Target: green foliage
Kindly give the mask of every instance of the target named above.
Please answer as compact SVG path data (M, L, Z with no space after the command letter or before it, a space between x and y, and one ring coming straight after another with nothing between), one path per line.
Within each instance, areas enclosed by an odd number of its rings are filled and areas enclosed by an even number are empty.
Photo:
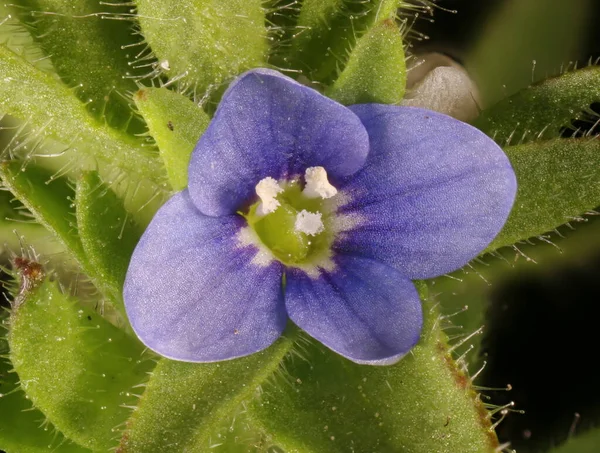
M368 451L425 453L492 452L499 446L486 410L471 386L469 378L457 367L446 345L447 339L441 328L436 308L430 303L424 303L426 321L421 342L395 366L377 367L356 365L329 351L317 342L309 339L299 345L299 356L288 355L283 363L285 373L262 387L262 398L257 398L248 409L251 418L256 418L273 437L274 442L290 452L329 452Z
M548 79L523 90L512 96L501 101L492 107L483 111L481 115L475 122L475 126L479 128L495 139L502 146L521 144L535 140L555 138L560 136L563 128L570 128L573 121L585 117L594 102L600 102L600 68L592 66L584 69L566 73L560 76Z
M0 97L2 101L2 111L26 122L32 131L28 137L31 148L36 149L43 138L49 138L60 142L78 154L72 158L84 163L85 159L91 157L127 172L137 179L149 179L162 183L163 170L156 158L150 155L142 149L138 138L110 128L91 117L84 106L68 87L51 75L36 68L4 46L0 46L0 72L3 76L3 81L0 85Z
M503 229L488 248L488 251L545 233L573 220L596 207L600 198L600 141L596 139L556 139L544 142L539 142L505 148L517 176L518 186L517 197L512 211Z
M344 69L337 79L326 92L328 96L345 105L364 103L374 103L399 104L404 96L406 81L406 69L402 38L397 25L393 20L388 19L375 26L357 40Z
M20 237L24 236L27 237L28 244L35 246L36 251L41 254L48 255L59 253L62 249L61 245L53 241L48 241L48 231L41 225L37 223L31 223L28 212L23 209L22 205L15 200L13 194L8 191L0 191L0 236L3 242L0 246L0 255L5 250L18 250L20 247Z
M71 443L45 421L45 416L39 410L33 409L31 402L27 399L26 395L19 387L17 374L11 371L12 367L9 361L0 359L0 414L2 414L2 421L0 425L0 448L9 453L46 453L50 451L57 453L85 453L91 451L83 447Z
M279 369L280 362L294 344L290 339L282 338L267 350L244 358L213 364L199 364L175 362L167 359L162 359L155 369L145 391L139 407L130 420L127 431L123 437L121 447L121 452L142 453L152 451L165 451L171 448L178 451L197 452L205 452L225 436L231 423L242 404L256 397L257 388L274 373Z
M130 21L114 19L125 18L131 10L127 5L89 0L15 0L16 11L24 24L29 27L46 55L49 55L54 67L61 78L67 85L74 88L78 98L85 103L92 114L112 125L119 127L126 127L133 117L127 93L137 89L133 77L137 71L129 64L128 53L122 46L135 44ZM139 130L141 125L137 124L133 131Z
M148 0L135 0L139 15L138 17L146 39L159 61L155 68L174 78L184 77L185 84L201 95L228 81L236 75L250 68L264 66L267 52L267 32L265 26L265 14L260 0L232 0L224 2L211 0L183 0L175 2L167 2Z
M113 301L126 320L122 297L122 289L131 255L143 231L132 219L124 207L122 200L111 190L104 185L96 172L86 172L78 180L75 199L77 224L79 235L87 263L86 267L94 270L90 272L99 287Z
M296 32L294 39L290 42L291 49L284 62L289 68L300 71L312 81L329 84L336 78L338 69L346 64L347 56L354 46L357 38L363 34L376 24L387 19L394 19L396 15L396 10L399 5L399 0L378 0L367 2L357 2L342 0L304 0L302 4L295 27Z
M168 177L173 190L179 191L187 187L187 175L190 156L198 139L208 125L210 119L203 110L183 95L165 88L145 88L138 91L134 98L137 108L147 124L150 134L155 140L167 172Z
M71 439L90 449L106 451L118 444L119 434L130 414L130 409L137 401L135 386L144 382L154 363L143 355L144 348L141 344L94 312L84 308L61 292L56 284L33 273L41 270L34 268L21 269L20 291L15 297L10 320L9 341L11 362L19 376L20 384L33 404L62 432Z
M594 453L598 451L598 447L600 444L600 430L596 429L592 429L585 433L577 436L572 437L562 445L551 450L550 453Z
M474 40L466 59L467 68L474 78L480 90L484 105L488 106L528 85L534 81L558 73L561 67L577 56L577 49L586 38L586 31L590 28L594 0L574 0L567 2L560 0L507 0L495 3L497 9L488 20L480 24L481 36ZM587 60L588 55L578 56Z
M95 173L88 173L80 179L77 194L65 178L54 178L53 172L32 164L25 165L17 161L0 164L0 177L5 186L16 196L31 213L39 223L46 227L72 256L94 283L125 317L121 293L124 277L130 256L141 233L138 227L133 224L122 204L115 194L102 186ZM76 213L73 204L75 200L77 207Z
M493 452L498 444L487 413L465 374L455 364L448 349L436 308L427 302L424 309L427 321L420 344L395 366L375 367L354 364L292 329L288 329L288 335L265 351L242 359L212 364L184 364L163 359L155 369L137 410L133 415L121 446L124 452L162 451L169 446L192 452L202 452L221 443L241 447L244 441L228 435L228 427L236 425L253 426L253 436L247 435L245 446L260 444L264 449L275 444L290 452L384 451L389 452Z
M65 178L53 178L53 173L40 167L31 164L27 165L21 162L13 161L0 164L0 177L4 186L8 188L34 216L36 220L49 230L54 236L73 256L82 265L86 264L85 252L76 231L76 226L73 209L69 200L74 200L74 192Z

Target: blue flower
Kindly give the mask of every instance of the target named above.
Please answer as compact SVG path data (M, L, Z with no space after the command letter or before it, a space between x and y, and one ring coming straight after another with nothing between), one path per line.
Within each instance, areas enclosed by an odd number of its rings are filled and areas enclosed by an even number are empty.
M421 301L411 280L435 277L462 267L486 248L505 223L516 193L516 180L508 159L497 145L477 129L445 115L417 108L370 104L345 107L275 71L260 69L244 73L228 88L209 127L199 141L190 160L188 189L173 196L158 212L141 239L131 259L124 289L125 306L133 329L149 348L168 358L193 362L210 362L240 357L265 349L281 335L289 319L332 350L359 364L394 364L418 342L422 325Z

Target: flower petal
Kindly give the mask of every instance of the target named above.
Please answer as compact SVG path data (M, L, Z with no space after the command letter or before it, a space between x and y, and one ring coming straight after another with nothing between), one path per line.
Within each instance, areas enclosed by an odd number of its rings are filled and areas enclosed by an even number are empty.
M480 131L466 124L442 114L417 108L364 104L350 107L363 121L369 133L371 144L370 156L362 170L340 187L350 201L339 211L358 218L359 226L341 235L334 246L339 252L357 254L382 261L398 269L411 279L431 278L460 268L483 251L502 228L513 204L516 192L516 179L510 163L499 146Z
M412 282L391 267L373 260L349 256L337 257L337 268L332 271L324 271L317 277L311 277L301 270L292 268L286 271L285 303L289 316L299 327L331 349L345 357L360 364L387 365L397 362L418 342L422 324L422 310L419 296Z
M364 164L368 151L368 135L360 120L347 108L300 84L272 70L257 69L244 73L227 90L210 125L199 141L192 155L189 171L189 189L192 200L202 213L213 216L232 214L254 198L254 190L257 183L265 177L282 178L303 174L307 167L323 166L331 177L338 178L355 173Z
M143 343L151 349L168 358L192 362L210 362L244 356L266 348L280 336L287 319L281 289L281 264L274 262L262 266L251 262L257 251L253 246L242 246L237 239L243 220L235 216L216 218L204 216L191 203L188 193L184 191L174 196L159 210L137 246L131 260L124 288L125 305L132 327Z

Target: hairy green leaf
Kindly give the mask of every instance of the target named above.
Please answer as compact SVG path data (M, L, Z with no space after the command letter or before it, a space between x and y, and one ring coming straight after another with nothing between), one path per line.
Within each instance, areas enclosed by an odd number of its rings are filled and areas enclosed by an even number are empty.
M83 267L87 262L81 242L77 234L77 230L72 202L75 194L65 178L53 178L53 174L47 170L32 164L25 164L21 162L3 162L0 166L0 177L4 184L21 203L33 214L37 221L53 234L56 239L66 248Z
M48 256L59 253L64 249L55 241L48 240L48 231L41 225L33 221L29 216L28 212L24 210L22 205L15 200L13 195L8 191L0 191L0 236L3 240L0 244L0 256L6 250L19 251L22 245L20 239L24 235L27 239L27 244L33 247L37 253L43 254Z
M72 443L53 427L49 425L45 417L40 411L33 408L25 393L20 389L17 374L13 371L11 362L4 358L0 358L0 414L2 414L2 422L0 426L0 449L9 453L44 453L50 451L58 453L82 453L89 452L89 450ZM3 311L0 314L0 353L3 357L8 351L8 345L4 335L8 327L6 319L9 312Z
M5 47L0 45L0 72L3 76L3 81L0 85L0 112L9 114L26 122L32 130L32 146L44 138L50 138L68 146L82 161L91 157L113 167L126 171L132 178L152 181L156 184L162 184L164 177L164 170L159 159L141 148L141 140L111 128L91 117L86 110L85 105L79 101L68 87L51 75L38 69Z
M86 172L78 180L75 199L77 223L79 234L89 268L93 269L92 277L104 294L108 294L126 320L122 296L122 289L130 258L137 243L143 231L132 219L128 212L124 208L122 200L111 190L103 184L96 172Z
M300 350L301 358L288 356L283 364L286 374L263 387L262 397L255 400L249 408L250 417L257 417L276 444L288 451L300 451L304 453L366 451L425 453L477 453L497 451L498 442L489 421L489 416L471 386L470 379L459 370L448 349L446 336L440 329L438 314L433 303L424 303L426 319L421 342L395 366L379 367L356 365L329 351L316 341L308 340Z
M166 168L169 180L173 189L179 191L187 187L187 179L189 159L197 141L208 125L210 118L201 108L184 96L180 94L165 88L145 88L138 91L134 98L136 105L147 124L150 134L155 140Z
M349 53L356 43L356 39L376 24L387 19L395 19L400 0L379 0L366 2L362 1L332 0L303 0L296 27L297 33L291 44L291 50L286 60L290 68L301 71L311 80L329 85L337 76L338 69L346 64Z
M122 203L118 209L120 201L112 193L102 200L92 198L101 194L101 187L96 195L91 188L86 199L76 213L74 207L76 193L65 178L55 178L52 172L36 165L13 161L0 164L0 177L5 185L12 193L73 257L99 290L124 314L120 283L114 276L122 271L124 258L121 258L121 266L111 271L111 263L102 263L100 255L105 248L119 248L119 243L113 244L113 240L118 238L121 227L125 227ZM124 232L131 250L132 243L139 234L136 229L130 225ZM111 215L114 228L105 229L106 225L101 215ZM78 234L77 215L83 221L84 237ZM119 252L131 253L127 248ZM111 237L111 233L115 233L117 237ZM79 198L85 198L83 192ZM122 218L123 222L115 219Z
M555 138L560 136L562 129L570 127L572 121L582 118L590 109L591 103L600 102L600 67L591 67L567 73L560 76L548 79L523 90L512 96L501 101L492 107L482 112L479 118L475 121L474 125L492 137L503 146L507 146L511 144L521 144L535 140Z
M10 319L9 343L11 361L19 377L23 389L33 404L62 432L69 438L90 449L106 451L116 446L125 422L130 414L130 409L137 401L135 386L144 382L154 363L143 355L143 346L94 312L84 308L61 292L55 283L45 280L40 283L34 281L30 271L22 271L21 291L16 295Z
M38 410L32 409L32 405L22 390L20 390L16 373L12 372L10 362L0 358L0 413L2 417L0 425L0 449L10 453L83 453L90 452L90 450L72 443L53 427L44 422L46 417Z
M127 55L132 51L122 46L128 46L140 41L139 37L134 37L129 17L131 8L123 2L101 2L90 0L15 0L16 10L20 19L32 30L34 36L51 60L57 72L68 86L73 87L79 99L86 103L89 111L96 117L104 119L108 124L118 127L125 127L134 117L126 94L137 89L133 76L137 71L128 63L134 59ZM133 131L141 132L141 125L137 120Z
M209 451L212 446L219 443L243 403L254 398L258 387L274 373L279 370L280 362L292 347L293 341L287 338L282 338L267 350L244 358L212 364L200 364L176 362L165 359L161 360L155 369L143 395L138 409L132 416L128 424L128 429L123 437L120 452L126 453L175 450L192 453Z
M510 147L505 149L517 176L518 188L516 200L507 222L502 230L486 250L489 251L543 234L571 221L592 210L600 204L600 139L557 139Z
M551 449L548 453L596 453L600 444L600 429L596 428L590 430L583 434L572 437L563 444L558 447Z
M596 0L574 0L567 2L563 0L508 0L497 3L497 10L491 14L489 20L481 25L481 36L473 40L473 46L466 58L466 66L478 85L484 104L488 106L509 95L550 74L557 73L563 64L575 58L588 58L588 55L578 55L578 50L586 38L586 32L592 22L593 15L591 11Z
M144 35L159 61L156 68L175 78L184 77L185 84L201 95L207 90L216 88L244 70L265 65L265 57L268 49L265 22L265 16L261 0L234 0L224 1L202 0L182 0L175 2L169 2L149 0L135 0L139 14L138 18Z
M344 69L336 81L326 92L328 96L346 105L365 103L399 104L404 96L406 81L406 69L402 38L397 25L393 20L388 19L375 26L357 40Z
M466 452L492 453L498 445L486 411L471 387L469 378L461 372L451 357L435 306L425 303L426 321L422 341L411 353L396 365L387 367L357 365L339 356L315 341L304 336L281 340L264 352L241 359L212 364L186 364L163 360L157 367L140 402L139 409L133 415L121 446L123 452L161 451L168 446L184 451L201 452L223 445L224 451L238 451L239 444L231 441L228 429L240 429L253 447L261 446L260 452L277 445L285 451L307 453L361 451L444 453Z

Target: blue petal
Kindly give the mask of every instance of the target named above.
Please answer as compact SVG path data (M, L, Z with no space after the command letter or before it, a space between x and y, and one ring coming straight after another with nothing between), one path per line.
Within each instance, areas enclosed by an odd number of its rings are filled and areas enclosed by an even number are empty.
M303 174L307 167L323 166L334 179L355 173L364 164L368 151L368 135L360 120L347 108L323 96L316 91L300 84L272 70L258 69L247 72L238 78L227 90L212 121L193 152L189 169L189 187L191 198L199 210L206 215L217 216L231 214L253 201L255 185L262 179L268 176L278 179Z
M184 191L174 196L159 210L137 246L131 260L124 288L125 305L132 327L143 343L158 353L172 359L193 362L211 362L243 356L262 350L274 342L282 332L287 320L281 288L282 269L279 263L262 266L251 263L257 249L251 246L241 246L236 236L242 226L242 220L235 216L216 218L204 216L190 202L188 192Z
M344 213L353 215L359 224L356 228L341 235L334 247L340 252L357 254L382 261L398 269L410 279L431 278L458 269L482 252L503 227L512 206L516 192L516 179L508 159L496 144L479 130L445 115L423 109L369 104L351 106L352 110L361 118L370 136L371 148L365 167L341 187L351 201L339 210Z
M291 268L286 271L285 303L290 318L310 335L341 355L359 364L388 365L397 362L417 343L422 326L422 311L419 296L412 282L391 267L373 260L358 257L342 256L337 259L337 268L332 271L322 270L319 277L310 277L302 270Z

